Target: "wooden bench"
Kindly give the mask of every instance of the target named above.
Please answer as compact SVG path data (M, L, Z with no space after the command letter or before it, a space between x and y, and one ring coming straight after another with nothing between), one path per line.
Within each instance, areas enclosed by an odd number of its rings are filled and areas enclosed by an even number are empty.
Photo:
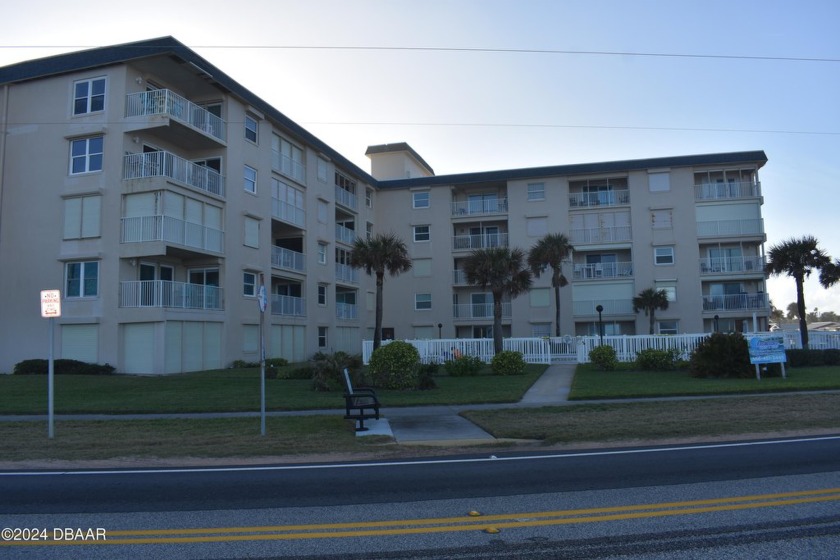
M346 409L345 419L352 419L358 422L356 429L357 432L369 430L364 425L364 420L369 419L380 419L380 404L375 392L373 389L365 387L361 388L354 388L351 381L348 369L346 367L343 371L346 388L346 392L344 394Z

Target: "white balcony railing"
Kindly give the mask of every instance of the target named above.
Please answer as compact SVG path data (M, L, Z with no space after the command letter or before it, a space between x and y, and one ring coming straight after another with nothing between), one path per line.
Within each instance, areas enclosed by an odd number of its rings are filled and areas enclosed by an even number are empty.
M158 89L149 91L128 94L126 100L126 117L167 115L203 133L223 141L226 135L226 124L222 119L208 111L204 108L167 89Z
M475 303L473 304L453 304L453 317L457 319L472 319L493 320L494 317L493 312L494 303ZM502 318L511 318L511 302L502 302Z
M336 185L334 188L335 194L336 202L344 206L353 210L356 210L358 206L358 198L355 194L348 191Z
M608 263L585 264L574 264L573 276L574 280L607 279L619 278L632 276L633 272L632 262L606 262Z
M631 241L631 230L630 226L618 226L616 227L590 228L586 229L571 229L569 233L569 239L574 244L590 244L614 242L624 242Z
M347 264L340 263L336 263L335 268L336 276L336 280L347 283L358 283L359 270Z
M595 206L610 206L625 205L629 204L629 189L617 189L617 190L593 192L588 192L570 193L569 198L570 208L581 207L585 208Z
M222 288L213 286L180 282L156 280L149 280L145 281L124 281L120 283L120 307L125 308L151 307L159 308L205 309L216 310L223 309Z
M273 267L300 272L305 271L305 255L301 253L277 246L272 246L271 261Z
M357 319L357 304L340 303L340 302L336 304L336 318L341 319Z
M462 270L456 269L453 272L453 284L460 285L467 285L469 284L466 277L466 273Z
M764 234L763 223L763 219L744 219L740 220L704 221L697 223L697 237L720 237L743 236L755 236Z
M304 298L272 294L271 297L271 313L276 315L297 316L305 316L306 314Z
M767 309L769 305L768 294L763 292L757 292L753 293L748 293L724 295L703 295L703 311L727 311L750 310L760 310Z
M617 315L629 315L634 313L631 299L622 299L618 300L582 300L573 302L573 315L578 316L593 316L597 317L598 313L597 308L598 304L602 306L602 316Z
M453 249L458 250L471 250L495 247L508 247L508 233L499 233L497 234L457 235L453 237Z
M158 215L130 217L121 218L121 243L164 241L202 250L221 253L223 249L224 237L224 231L170 217Z
M293 225L303 228L305 227L305 210L295 206L277 198L272 197L272 217L286 222Z
M761 256L741 256L737 257L709 257L700 259L700 273L704 275L717 274L728 274L759 273L763 272L765 264L765 259Z
M131 154L124 156L124 167L123 176L125 180L156 177L166 177L188 186L219 196L225 196L225 188L224 177L214 170L208 167L198 165L165 151Z
M759 182L754 183L750 182L731 182L727 183L706 183L695 185L695 200L708 200L731 199L754 198L761 196L761 186Z
M451 212L452 216L475 216L504 214L508 212L508 200L504 198L496 199L473 200L461 201L455 201L451 203Z
M346 244L351 245L355 242L356 236L355 231L340 225L336 224L335 228L336 240L342 242Z

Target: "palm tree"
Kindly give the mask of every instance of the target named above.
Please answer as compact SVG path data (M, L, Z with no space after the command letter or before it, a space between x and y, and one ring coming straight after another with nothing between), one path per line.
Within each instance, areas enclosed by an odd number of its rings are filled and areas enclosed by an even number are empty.
M804 295L804 282L814 270L820 270L820 283L825 287L829 287L838 281L837 264L833 264L829 256L819 249L817 239L812 236L806 236L798 239L792 238L771 247L768 253L768 261L764 270L769 274L775 276L785 274L793 278L796 285L797 299L796 303L802 349L808 349L808 336L806 307Z
M649 317L649 334L654 334L655 328L655 310L666 310L669 306L667 294L665 290L652 288L648 288L640 292L632 301L634 313L644 310L645 315Z
M568 260L573 248L568 238L561 232L547 235L538 241L536 245L531 248L528 254L528 265L532 273L538 277L547 267L552 269L551 284L554 289L555 311L555 336L561 336L560 288L567 285L568 281L562 272L562 264Z
M412 269L412 261L409 256L405 243L396 234L390 233L388 234L376 234L369 239L357 238L350 255L350 264L355 268L364 268L368 274L374 273L376 278L376 292L375 325L373 347L375 351L381 345L383 308L383 293L384 277L386 270L392 277Z
M531 285L531 272L523 267L525 260L525 253L520 249L511 249L507 247L492 247L473 251L464 261L463 269L467 282L472 285L478 286L485 290L489 289L493 297L493 306L494 324L493 329L494 349L495 353L499 353L503 350L502 339L502 300L505 295L514 298L529 289Z

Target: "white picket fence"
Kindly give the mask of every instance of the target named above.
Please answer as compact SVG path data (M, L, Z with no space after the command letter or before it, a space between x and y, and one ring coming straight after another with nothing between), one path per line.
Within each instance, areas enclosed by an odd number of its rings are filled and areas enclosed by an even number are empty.
M625 335L600 337L596 336L529 338L507 338L503 340L503 349L521 352L525 362L547 364L561 362L587 363L589 352L602 343L614 347L619 360L625 362L634 361L639 352L646 349L668 350L677 349L682 359L688 359L698 345L709 333L674 335ZM423 363L441 363L459 356L475 356L488 364L492 359L494 352L492 339L419 339L405 341L416 347ZM840 349L840 332L829 332L811 331L809 335L809 348L814 349ZM747 333L751 336L784 336L786 349L801 348L799 331L777 331L770 333ZM373 344L369 339L362 342L362 357L365 364L369 363ZM383 345L392 341L382 341Z

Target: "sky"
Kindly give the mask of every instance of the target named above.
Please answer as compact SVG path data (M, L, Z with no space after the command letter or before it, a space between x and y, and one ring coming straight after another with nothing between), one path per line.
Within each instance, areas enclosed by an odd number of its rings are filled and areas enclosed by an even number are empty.
M82 0L29 0L23 3L0 0L0 66L60 53L172 35L365 170L369 170L368 145L407 141L438 174L764 149L769 161L760 172L767 249L785 240L812 234L826 253L840 259L837 193L840 179L840 3L835 0L283 0L169 0L164 4L127 4ZM840 285L824 290L814 275L805 285L806 308L840 313ZM773 305L783 310L797 298L792 278L769 278L767 285Z

